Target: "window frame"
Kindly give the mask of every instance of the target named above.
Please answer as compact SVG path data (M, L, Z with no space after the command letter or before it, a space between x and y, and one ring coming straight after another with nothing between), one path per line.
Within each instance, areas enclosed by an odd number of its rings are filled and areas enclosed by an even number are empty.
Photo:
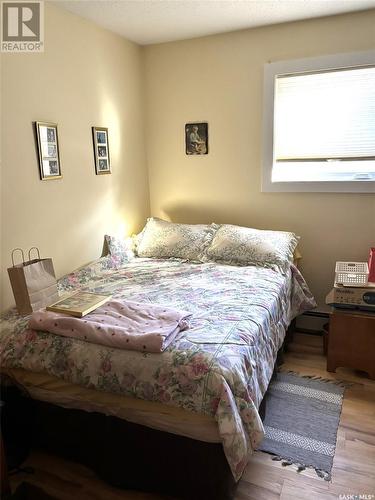
M263 149L262 172L262 192L310 192L375 193L375 181L316 181L294 182L272 182L272 173L274 158L274 111L275 89L275 79L277 75L302 73L316 71L325 71L336 68L352 68L375 64L375 50L338 54L310 58L285 61L271 62L264 65L263 125Z

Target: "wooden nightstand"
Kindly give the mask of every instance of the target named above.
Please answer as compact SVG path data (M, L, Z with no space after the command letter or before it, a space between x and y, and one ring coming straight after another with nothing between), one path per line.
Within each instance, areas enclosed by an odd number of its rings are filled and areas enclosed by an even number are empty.
M333 372L339 367L348 367L367 372L371 379L375 379L375 313L368 313L355 310L347 310L334 309L330 317L327 360L327 371Z

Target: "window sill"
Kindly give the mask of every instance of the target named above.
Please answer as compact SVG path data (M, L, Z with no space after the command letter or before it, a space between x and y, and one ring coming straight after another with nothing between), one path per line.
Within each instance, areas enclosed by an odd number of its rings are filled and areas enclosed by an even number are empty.
M269 179L263 178L262 185L262 192L317 192L340 193L375 193L375 181L333 181L311 182L273 182Z

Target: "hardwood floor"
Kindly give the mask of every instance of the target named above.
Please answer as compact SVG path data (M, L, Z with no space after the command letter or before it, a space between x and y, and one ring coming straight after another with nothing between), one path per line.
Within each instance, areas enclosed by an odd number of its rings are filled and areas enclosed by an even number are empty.
M309 335L297 334L286 355L283 369L288 369L306 375L316 375L326 378L348 381L354 384L346 390L340 423L331 482L327 482L317 476L314 470L308 469L298 474L294 466L283 467L280 463L272 461L269 455L261 452L255 453L247 467L239 485L236 500L316 500L338 500L340 495L368 495L365 500L375 500L375 382L370 380L366 376L347 369L338 369L336 374L326 372L326 359L322 352L322 338ZM99 480L86 467L35 451L29 458L26 464L34 467L35 474L22 473L11 476L11 483L14 488L24 480L42 487L47 492L62 500L156 500L166 498L156 495L120 490L109 486Z

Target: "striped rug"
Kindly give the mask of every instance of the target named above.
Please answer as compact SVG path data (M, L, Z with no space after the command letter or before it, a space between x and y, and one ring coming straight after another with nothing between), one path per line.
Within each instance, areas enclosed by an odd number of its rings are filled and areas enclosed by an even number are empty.
M260 450L275 455L273 460L281 460L283 465L297 464L299 472L307 467L313 467L320 477L329 480L336 446L337 432L342 406L344 388L334 382L323 381L317 377L305 377L290 373L279 372L270 384L269 388L266 394L266 412L264 421L265 437L260 446Z

